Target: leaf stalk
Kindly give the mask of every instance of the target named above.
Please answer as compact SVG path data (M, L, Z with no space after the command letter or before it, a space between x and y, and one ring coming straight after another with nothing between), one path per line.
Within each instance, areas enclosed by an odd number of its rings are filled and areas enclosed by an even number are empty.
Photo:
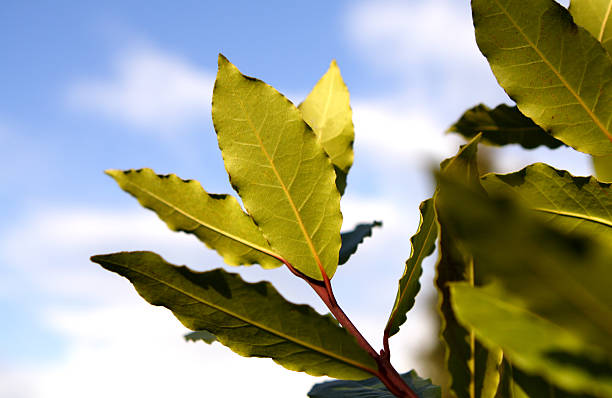
M283 258L277 257L280 261L282 261L293 274L302 279L310 286L326 305L332 314L340 324L344 328L355 337L357 342L376 362L378 367L377 372L370 369L363 369L379 378L391 393L397 397L402 398L419 398L417 394L410 388L390 362L390 353L388 345L388 333L384 332L387 337L383 340L385 343L385 348L379 353L374 349L348 317L336 301L330 281L326 274L323 272L323 281L316 280L307 276L296 269L287 261Z

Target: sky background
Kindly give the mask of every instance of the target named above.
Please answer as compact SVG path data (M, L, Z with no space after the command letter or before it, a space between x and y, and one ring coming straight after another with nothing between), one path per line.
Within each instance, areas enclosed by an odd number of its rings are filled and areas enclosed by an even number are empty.
M202 270L223 267L251 281L270 280L287 299L325 310L306 286L283 269L263 270L257 267L225 267L219 257L190 236L169 231L159 219L118 188L102 170L149 167L160 173L174 173L185 179L198 179L209 193L231 193L211 122L210 104L219 51L244 73L264 80L298 104L336 58L351 93L356 136L355 159L342 205L345 230L362 221L381 220L385 223L335 275L333 282L340 304L375 347L380 347L382 328L388 316L418 222L418 203L432 194L431 166L456 152L461 139L443 133L466 109L482 102L492 107L510 101L499 87L475 44L467 0L257 2L251 1L108 1L100 2L3 0L0 6L0 158L3 172L0 198L0 398L166 396L216 397L251 396L282 397L305 396L311 385L324 379L285 370L268 359L241 358L220 344L186 343L181 336L187 331L167 310L145 304L127 281L89 262L90 255L126 250L154 250L169 261ZM437 337L425 307L432 288L434 258L428 259L422 279L423 291L401 332L391 340L394 363L399 370L423 369L418 357ZM508 172L542 160L580 176L592 173L586 157L567 149L526 151L509 148L489 152L498 171Z

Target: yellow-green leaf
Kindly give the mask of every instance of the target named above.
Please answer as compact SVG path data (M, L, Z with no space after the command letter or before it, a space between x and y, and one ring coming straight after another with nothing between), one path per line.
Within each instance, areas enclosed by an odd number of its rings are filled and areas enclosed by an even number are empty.
M339 251L341 245L340 232L342 217L340 210L340 196L335 185L335 172L332 164L313 131L303 119L300 111L280 93L262 81L242 75L239 70L220 54L218 72L213 93L212 113L219 144L230 180L243 202L246 209L260 229L272 248L296 268L307 276L320 280L324 279L323 272L331 279L337 267Z
M167 307L188 328L194 330L205 330L213 334L220 343L227 346L239 355L251 357L268 357L289 370L302 371L315 376L327 375L331 377L354 380L369 378L378 371L376 363L357 343L354 337L336 323L331 316L322 316L308 306L294 304L286 301L269 282L250 283L243 281L238 274L229 273L221 269L204 272L195 272L183 266L179 267L169 264L156 254L149 252L124 252L112 254L95 256L91 260L107 269L126 277L134 286L140 295L151 304Z
M272 249L254 222L242 209L235 197L228 195L216 195L207 193L196 180L184 180L173 174L167 175L157 175L152 169L125 170L108 170L107 174L114 178L121 188L136 198L142 206L152 210L174 231L181 231L193 234L209 247L217 251L229 265L240 265L259 264L265 268L274 268L283 264L271 255Z
M608 183L612 182L612 155L607 156L592 156L592 161L595 174L598 180L604 182L608 182Z
M572 0L570 4L569 10L576 23L588 31L599 41L600 41L609 54L612 54L612 0Z
M521 112L558 139L580 151L599 156L612 153L612 60L599 42L590 33L574 24L568 11L553 0L534 0L524 1L502 0L472 0L473 18L478 46L488 60L499 83L516 103Z
M304 119L316 134L323 148L331 159L336 171L336 184L341 195L344 191L346 186L346 178L353 161L353 152L354 130L349 92L343 80L335 59L330 65L329 69L317 83L304 101L299 107Z
M612 248L612 189L609 184L599 182L591 177L576 177L565 171L559 170L542 163L536 163L514 173L500 175L488 174L482 178L482 185L490 194L499 193L513 193L523 201L524 205L543 216L543 218L563 231L589 235L596 239L600 240Z

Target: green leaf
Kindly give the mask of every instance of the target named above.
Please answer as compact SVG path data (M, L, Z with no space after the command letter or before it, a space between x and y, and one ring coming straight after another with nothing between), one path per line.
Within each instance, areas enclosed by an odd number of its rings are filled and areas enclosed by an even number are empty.
M341 243L340 232L342 217L340 210L340 196L335 185L335 174L331 161L323 150L311 128L305 123L299 110L281 94L262 81L242 75L239 70L220 54L218 72L213 93L212 113L219 144L231 183L239 194L247 211L257 224L274 251L278 253L294 267L308 276L320 280L324 279L324 272L330 279L336 270Z
M332 61L328 70L318 82L299 108L305 121L313 130L323 148L330 157L336 171L336 184L339 191L343 195L346 185L346 178L353 161L354 126L353 126L349 92L343 80L336 62Z
M229 265L240 265L259 264L265 268L274 268L283 264L275 258L272 249L253 220L243 210L234 196L209 194L202 187L199 182L192 180L183 180L173 174L167 175L158 175L151 169L121 171L108 169L107 174L114 178L121 188L136 198L141 205L156 212L171 230L187 232L195 235L209 247L217 251Z
M528 310L571 332L603 350L612 358L612 291L610 287L612 279L612 251L610 245L583 234L562 232L558 228L543 221L529 210L504 197L493 199L458 184L447 181L441 183L448 194L443 200L439 201L437 209L439 217L444 219L454 239L473 255L475 261L482 265L478 271L483 282L496 281L507 292L508 300L514 298L521 301Z
M499 350L492 348L488 350L477 340L473 331L457 322L451 303L450 282L463 281L473 284L478 282L477 268L471 255L458 243L448 227L444 216L437 214L440 229L439 246L439 256L436 268L437 273L435 283L439 293L439 312L441 316L441 336L445 346L447 368L451 377L451 388L457 398L493 398L499 381L498 366L501 359ZM446 160L441 164L442 174L447 178L462 182L479 191L483 190L479 182L479 173L477 165L477 146L481 136L480 133L463 147L455 157ZM450 195L444 186L439 185L434 198L436 209L440 199Z
M342 243L339 254L339 265L346 263L351 256L356 252L357 248L363 241L366 237L370 237L374 228L383 226L381 221L375 221L368 224L358 224L352 231L343 233L341 235L341 241Z
M309 391L308 396L311 398L338 398L347 397L390 398L396 397L390 393L378 378L374 377L366 380L358 381L330 381L317 384ZM403 374L401 376L416 394L421 398L441 398L441 390L439 386L433 385L430 379L421 379L414 370Z
M558 139L580 151L599 156L612 153L612 61L599 42L586 31L574 24L568 11L553 0L512 1L508 0L472 0L473 18L478 46L488 60L499 83L516 103L521 112Z
M600 41L608 53L612 54L612 0L572 0L570 4L569 10L575 22L588 31L599 41Z
M221 269L204 272L194 272L183 266L179 267L169 264L156 254L149 252L123 252L92 257L92 261L127 278L143 298L152 304L167 307L188 328L194 330L207 330L215 336L220 343L242 356L268 357L289 370L302 371L315 376L326 375L336 378L360 380L369 377L377 371L376 363L357 343L353 337L329 316L318 315L310 306L289 303L267 282L249 283L242 280L238 274L229 273Z
M592 156L592 160L595 173L599 181L608 182L608 183L612 182L612 156Z
M510 192L521 198L525 205L540 214L548 221L563 231L587 234L607 244L612 248L612 189L609 184L601 183L591 177L574 177L566 171L559 170L542 163L536 163L516 172L503 175L488 174L482 178L482 184L489 194Z
M453 307L460 321L474 329L479 339L492 348L500 346L513 364L525 372L538 374L570 392L579 393L583 392L606 397L612 396L612 366L599 356L599 361L591 349L584 341L549 321L508 300L504 293L492 294L493 288L476 288L465 283L453 283L451 288Z
M185 334L184 337L186 341L202 341L208 344L212 344L213 342L217 341L216 336L209 332L205 330L198 330L200 331L196 331L189 333Z
M406 262L404 273L399 282L399 287L391 314L387 323L385 330L385 334L390 337L394 335L398 332L400 327L406 320L406 314L413 307L417 293L420 289L419 279L422 272L422 261L434 251L437 234L437 225L433 200L429 198L420 204L420 222L416 234L411 237L411 252L410 256Z
M499 105L492 110L482 103L465 112L461 117L448 131L458 133L469 139L480 133L483 133L482 142L494 145L518 144L525 148L530 149L540 146L545 146L554 149L564 144L553 137L520 112L516 106L512 107L504 104Z

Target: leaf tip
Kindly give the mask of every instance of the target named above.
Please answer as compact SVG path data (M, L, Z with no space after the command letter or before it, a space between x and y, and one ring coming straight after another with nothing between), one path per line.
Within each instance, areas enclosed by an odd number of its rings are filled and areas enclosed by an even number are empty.
M104 171L105 174L109 176L114 178L117 174L121 173L121 171L117 169L108 169Z
M222 67L223 66L230 63L228 59L221 53L219 53L218 56L218 66L220 70Z

